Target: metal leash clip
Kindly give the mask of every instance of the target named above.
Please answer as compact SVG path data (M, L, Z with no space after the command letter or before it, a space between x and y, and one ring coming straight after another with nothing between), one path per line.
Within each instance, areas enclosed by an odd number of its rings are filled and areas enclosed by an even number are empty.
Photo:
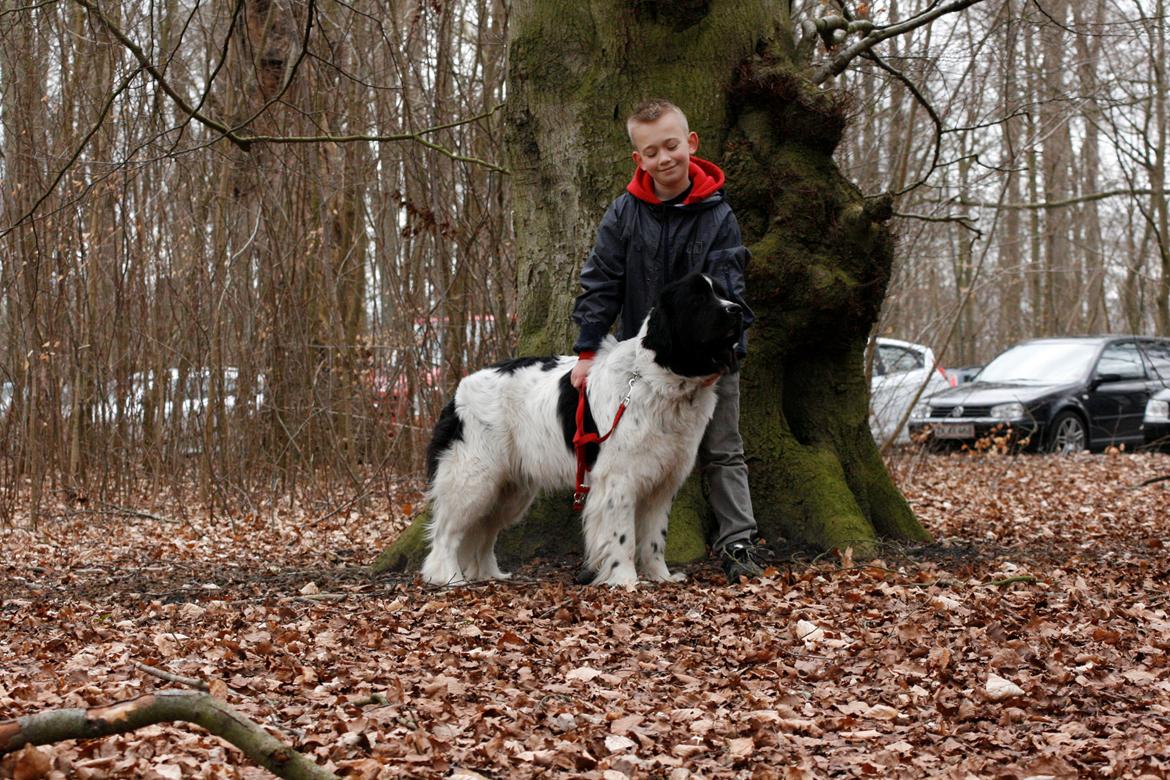
M640 378L640 373L634 372L628 382L628 390L621 402L621 406L628 406L631 399L633 389L636 383Z

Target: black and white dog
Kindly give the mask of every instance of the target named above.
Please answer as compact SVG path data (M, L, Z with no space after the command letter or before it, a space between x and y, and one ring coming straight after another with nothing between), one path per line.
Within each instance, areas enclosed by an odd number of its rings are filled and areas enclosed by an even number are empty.
M622 399L629 394L629 404L611 438L599 447L590 444L586 454L591 467L591 486L583 517L586 566L596 574L594 584L633 585L640 575L653 581L681 581L685 576L668 572L664 558L668 516L673 498L694 465L700 440L717 403L714 384L720 374L736 370L735 347L741 337L742 311L707 275L693 274L664 288L637 336L621 342L608 337L598 351L587 381L587 430L609 432ZM520 521L539 489L571 489L577 472L573 445L579 392L569 384L575 357L518 358L477 372L460 381L454 400L444 407L428 450L431 549L421 569L425 582L444 585L511 576L499 570L494 548L498 532Z

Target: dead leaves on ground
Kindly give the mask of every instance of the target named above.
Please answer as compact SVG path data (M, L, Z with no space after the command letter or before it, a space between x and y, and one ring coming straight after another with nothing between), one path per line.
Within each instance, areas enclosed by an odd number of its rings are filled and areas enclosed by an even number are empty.
M1170 770L1170 621L1167 592L1170 493L1164 483L1133 491L1128 487L1170 469L1170 457L1124 455L1065 458L936 456L894 461L895 476L940 544L920 550L889 550L881 561L782 565L774 576L749 585L726 587L712 562L691 569L692 582L626 592L572 586L572 567L530 567L518 583L433 591L401 580L368 580L361 568L394 533L387 525L340 513L319 521L308 511L274 512L262 518L193 519L168 527L147 519L78 519L4 535L0 606L0 718L112 701L169 685L136 669L135 661L208 682L213 692L338 774L356 777L498 776L813 777L844 775L1051 777L1166 775ZM263 777L228 746L196 730L156 726L131 735L43 748L40 757L9 758L8 774L48 759L55 777Z

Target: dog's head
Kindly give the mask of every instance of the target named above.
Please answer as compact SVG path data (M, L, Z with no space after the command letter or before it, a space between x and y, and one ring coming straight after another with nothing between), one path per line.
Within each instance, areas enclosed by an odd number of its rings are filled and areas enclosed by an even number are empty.
M694 273L663 288L648 318L646 335L642 345L655 353L654 361L676 374L689 377L709 376L715 374L734 372L738 367L735 349L741 337L743 316L742 308L734 302L720 284L706 275Z

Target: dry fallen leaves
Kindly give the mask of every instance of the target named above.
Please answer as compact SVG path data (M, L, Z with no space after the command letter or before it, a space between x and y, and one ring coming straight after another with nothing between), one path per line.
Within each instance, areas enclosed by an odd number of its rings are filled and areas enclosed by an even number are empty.
M451 590L425 589L406 578L371 580L361 568L401 524L281 502L266 512L213 517L194 513L171 525L144 518L73 517L42 525L40 532L0 531L0 718L117 700L170 685L135 668L135 662L208 683L216 694L322 764L347 777L663 777L988 776L1165 776L1170 770L1170 600L1167 596L1170 492L1165 483L1134 491L1126 487L1170 470L1170 457L1150 455L1009 458L988 455L911 457L892 463L907 498L941 543L922 550L888 549L881 560L783 564L764 581L727 587L712 562L692 567L688 584L617 591L572 586L573 562L529 564L515 582ZM231 748L193 727L155 727L99 741L63 743L4 759L3 776L60 778L263 778Z
M994 674L989 674L984 689L987 698L992 701L998 701L1025 696L1025 691L1017 685L1011 681Z

